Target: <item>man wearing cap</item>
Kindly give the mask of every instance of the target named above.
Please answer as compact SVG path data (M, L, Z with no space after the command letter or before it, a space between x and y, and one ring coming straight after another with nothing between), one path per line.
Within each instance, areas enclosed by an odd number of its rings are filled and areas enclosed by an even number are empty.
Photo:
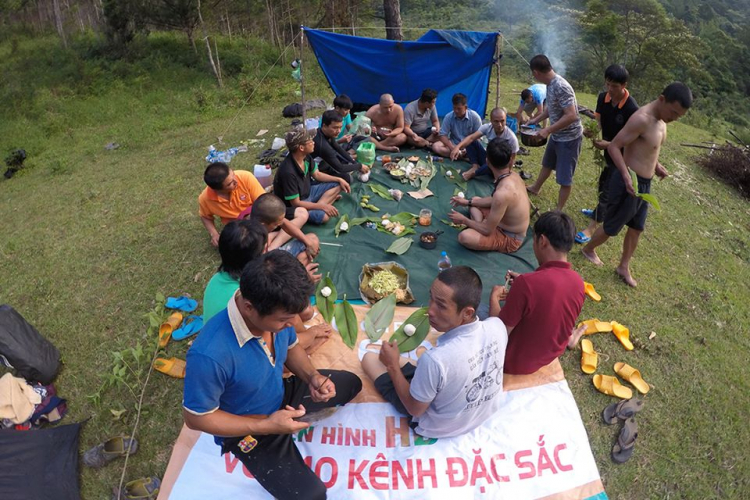
M311 156L315 147L313 138L303 127L298 127L287 133L285 139L290 154L281 163L275 176L273 184L274 194L283 200L287 208L286 215L288 219L294 217L294 211L298 208L305 208L309 214L308 221L318 225L327 222L329 218L338 216L339 212L333 205L336 200L340 199L340 191L351 192L350 185L346 180L323 173L319 171ZM317 181L314 185L311 180Z

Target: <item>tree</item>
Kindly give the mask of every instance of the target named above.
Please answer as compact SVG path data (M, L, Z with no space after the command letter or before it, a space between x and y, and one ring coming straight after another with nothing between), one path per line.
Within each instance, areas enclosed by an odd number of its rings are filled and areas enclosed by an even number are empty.
M385 18L386 32L386 38L389 40L403 41L402 23L400 11L400 0L383 0L383 5Z

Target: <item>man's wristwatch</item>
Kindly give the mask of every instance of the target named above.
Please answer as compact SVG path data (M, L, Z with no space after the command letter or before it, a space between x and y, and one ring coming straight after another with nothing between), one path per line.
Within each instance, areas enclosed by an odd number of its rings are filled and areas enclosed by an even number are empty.
M472 207L472 199L469 199L468 202L468 207Z

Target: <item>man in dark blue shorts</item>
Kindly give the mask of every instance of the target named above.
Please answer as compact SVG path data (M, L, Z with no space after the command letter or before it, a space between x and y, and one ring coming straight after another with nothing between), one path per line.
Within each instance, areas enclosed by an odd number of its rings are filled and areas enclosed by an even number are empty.
M597 100L596 113L597 121L602 132L602 139L593 139L594 147L604 151L605 166L601 171L598 183L598 204L594 210L582 209L583 213L592 219L588 227L576 234L575 241L579 243L588 243L599 224L603 222L608 198L608 180L616 169L606 149L638 107L626 88L629 76L625 67L620 65L610 65L605 72L605 82L607 91L600 93Z

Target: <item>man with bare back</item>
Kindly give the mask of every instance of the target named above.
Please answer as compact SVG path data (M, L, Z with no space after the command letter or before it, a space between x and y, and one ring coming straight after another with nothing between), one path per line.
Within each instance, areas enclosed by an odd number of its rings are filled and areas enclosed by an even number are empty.
M453 210L447 215L453 223L466 225L467 229L459 233L458 242L470 250L495 251L503 253L513 253L521 247L528 229L530 218L530 203L523 181L517 173L512 172L512 160L514 153L510 144L500 138L494 138L487 146L487 164L494 178L495 189L492 196L484 198L475 197L468 199L455 196L450 200L453 207L462 206L469 207L470 218Z
M372 122L372 135L371 140L375 144L377 149L394 152L398 152L400 146L406 143L408 137L404 133L404 112L402 107L394 102L392 95L388 94L382 94L379 104L373 106L367 111L366 115Z
M624 239L622 256L616 272L629 286L634 287L638 284L631 274L629 264L645 226L647 214L647 202L636 195L650 193L651 180L655 174L662 180L669 174L659 162L659 152L667 137L666 124L675 121L685 115L692 104L692 95L690 89L682 83L674 82L666 87L659 97L634 113L623 128L609 144L607 151L617 169L612 175L609 181L609 202L603 225L596 230L591 240L582 250L583 255L594 264L599 265L603 264L594 250L611 237L616 236L625 225L629 226ZM637 193L629 170L633 171L637 177Z

